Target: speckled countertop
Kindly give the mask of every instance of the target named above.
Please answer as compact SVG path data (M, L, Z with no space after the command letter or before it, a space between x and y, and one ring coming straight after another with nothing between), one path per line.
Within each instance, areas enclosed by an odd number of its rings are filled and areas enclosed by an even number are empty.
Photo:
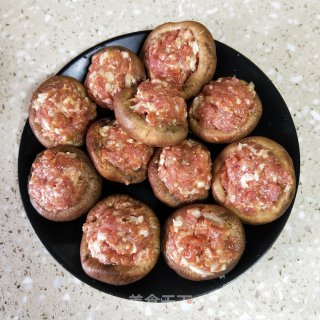
M190 319L197 318L250 320L255 319L320 319L320 185L320 150L320 83L319 64L320 4L319 0L269 1L232 0L202 1L109 1L75 0L50 2L42 0L2 0L0 6L0 113L1 150L0 165L1 176L0 271L0 319L7 319L158 319ZM284 230L270 251L256 264L240 277L225 287L210 294L184 302L161 304L151 304L123 300L100 292L82 283L62 268L50 255L38 239L27 218L20 199L17 180L17 156L21 133L27 117L27 106L33 89L50 75L54 74L72 58L93 45L114 36L138 30L150 29L164 21L194 19L205 24L217 39L241 52L261 68L270 78L279 90L291 111L299 136L301 152L301 180L294 208Z

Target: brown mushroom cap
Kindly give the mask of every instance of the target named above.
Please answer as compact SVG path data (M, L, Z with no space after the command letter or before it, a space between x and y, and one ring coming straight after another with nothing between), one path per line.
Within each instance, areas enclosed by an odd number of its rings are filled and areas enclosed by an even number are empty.
M149 163L148 172L148 178L151 186L153 190L155 196L161 201L171 207L179 207L185 204L188 204L196 201L200 201L206 199L209 194L209 190L204 190L203 195L197 199L189 200L182 201L178 199L171 193L162 180L160 180L158 173L159 161L162 150L163 149L159 148L155 152ZM197 142L202 148L202 149L207 151L206 147L197 141Z
M215 160L213 166L212 194L217 203L227 208L240 218L243 222L256 225L268 223L273 221L280 217L287 209L292 201L295 193L296 184L295 175L292 159L284 148L274 141L265 137L257 136L251 136L229 145L221 152ZM289 187L288 192L282 192L279 198L272 209L258 212L253 215L248 215L238 208L230 204L226 204L226 193L221 184L220 177L221 168L228 156L235 152L239 143L255 143L271 151L271 153L275 156L288 172L294 181Z
M134 139L150 146L160 147L176 145L177 144L184 140L188 133L188 128L187 119L180 123L167 125L159 127L153 127L148 125L147 123L137 112L133 111L131 107L133 103L131 100L137 92L137 87L133 88L127 88L121 91L115 98L114 105L115 103L115 116L123 128Z
M196 95L201 90L202 86L212 79L216 69L217 60L215 43L211 33L205 26L198 22L194 21L184 21L180 22L169 22L161 25L156 28L150 33L145 41L141 51L142 59L145 54L145 49L149 41L153 38L158 36L163 33L178 29L187 29L191 30L199 46L198 63L196 71L191 74L185 82L181 90L182 95L186 100ZM147 67L148 75L150 79L150 74Z
M193 102L188 112L189 125L192 132L198 137L207 142L212 143L230 143L242 139L248 135L254 130L258 123L261 117L263 109L262 108L262 104L257 94L255 94L253 104L255 105L254 112L248 114L248 118L244 124L230 131L224 131L213 128L204 128L200 125L198 120L194 115L194 106ZM249 84L243 80L240 81L246 86Z
M95 167L100 174L105 178L112 181L123 183L127 185L132 184L139 183L145 180L147 176L147 168L140 168L136 171L132 170L130 173L126 172L115 166L107 160L102 158L100 154L99 140L100 138L99 129L103 127L108 125L112 125L115 120L108 118L104 118L106 119L101 119L93 123L90 127L87 134L86 141L87 149L91 159ZM153 153L153 148L149 147L152 149Z
M147 218L151 230L153 231L151 241L153 250L150 255L150 259L145 261L140 265L131 266L117 265L107 265L100 262L91 255L88 245L85 232L83 234L80 247L80 257L82 266L86 274L93 278L112 285L124 285L132 283L139 280L148 274L154 267L159 257L160 251L160 224L154 212L146 205L139 201L132 198L127 195L112 195L102 200L88 213L87 220L95 219L96 212L102 207L107 206L112 206L114 202L122 201L124 202L129 201L133 201L143 206L145 218Z
M163 231L162 244L162 250L163 256L168 266L174 270L178 274L182 277L194 281L198 281L215 279L224 275L231 271L239 261L244 251L245 247L245 234L243 226L239 219L228 210L225 208L217 205L207 204L193 204L179 209L169 216L165 223ZM173 219L179 215L183 217L188 209L205 209L205 208L209 209L212 213L227 223L233 233L233 234L237 235L237 249L238 253L236 259L235 259L228 263L225 270L217 272L213 272L212 274L205 276L201 276L186 266L178 262L173 260L167 253L167 246L169 235L169 228L172 223Z
M98 200L101 194L102 190L102 180L100 175L96 171L90 160L86 154L81 150L73 146L63 145L65 146L57 146L50 149L56 153L62 152L67 153L65 152L75 153L80 160L85 164L84 169L82 173L87 187L85 192L80 199L80 201L75 205L66 209L57 211L55 212L49 211L41 207L32 197L29 192L30 200L31 204L37 211L40 214L44 217L50 220L59 222L68 221L74 220L88 212ZM45 151L38 154L34 162L38 161L41 157ZM28 189L29 191L29 183L33 172L32 168L29 176Z
M32 106L34 102L38 97L40 93L50 89L58 84L65 83L71 83L76 87L79 92L79 96L85 97L88 96L88 98L93 105L96 106L91 100L87 94L86 88L79 81L74 78L67 76L62 75L58 75L48 79L39 86L33 94L29 106L29 123L32 130L34 134L40 143L47 148L50 148L57 145L59 145L62 143L53 140L43 134L43 130L40 124L36 122L36 110ZM86 129L82 132L78 132L78 139L71 144L77 147L81 147L84 143L86 132ZM87 129L91 121L91 120L87 122Z
M143 64L139 57L132 51L122 46L109 46L95 53L95 55L99 54L103 54L105 52L117 50L128 53L131 60L132 68L132 73L135 79L137 79L137 84L146 78L145 69ZM94 91L90 88L89 84L90 80L89 81L88 75L91 72L89 71L86 78L85 81L85 86L87 87L88 93L92 100L96 102L100 107L107 109L113 109L113 105L105 102L96 95Z

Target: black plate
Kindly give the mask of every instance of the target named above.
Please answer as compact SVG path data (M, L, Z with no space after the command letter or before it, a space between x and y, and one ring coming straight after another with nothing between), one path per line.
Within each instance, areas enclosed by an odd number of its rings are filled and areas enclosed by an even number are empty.
M245 225L245 229L247 241L245 251L240 261L232 271L222 278L209 281L193 282L179 277L175 272L168 268L161 257L154 269L144 278L136 283L125 286L112 286L95 280L87 276L81 268L79 253L79 245L82 234L81 227L85 220L85 216L72 222L57 223L46 220L37 213L30 203L27 190L28 177L32 163L38 153L44 149L34 136L27 121L23 131L19 150L18 169L20 192L27 215L36 233L46 248L62 266L82 281L99 290L120 297L128 299L158 302L180 300L195 297L217 289L230 282L249 268L269 249L281 232L290 214L293 203L282 217L271 223L259 226L253 226ZM265 136L278 142L286 148L293 160L298 185L300 162L299 146L295 127L286 104L275 87L263 72L245 57L233 49L221 43L216 40L218 65L214 78L234 75L249 82L252 81L263 105L264 110L260 123L252 134ZM121 36L104 42L84 52L67 64L58 74L68 75L83 81L89 65L91 56L101 48L112 45L122 45L137 53L149 31L143 31ZM168 215L175 211L157 200L154 196L148 182L127 187L123 185L104 180L103 197L115 193L126 193L145 202L153 208L162 225ZM223 146L208 145L214 159ZM99 117L107 115L107 111L99 110ZM207 202L213 202L213 198L209 198Z

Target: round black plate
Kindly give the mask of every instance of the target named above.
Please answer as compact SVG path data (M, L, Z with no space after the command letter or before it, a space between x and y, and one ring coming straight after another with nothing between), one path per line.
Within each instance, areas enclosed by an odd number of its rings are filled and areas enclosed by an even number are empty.
M110 294L127 299L157 302L187 299L207 293L221 287L237 277L254 264L271 246L282 230L290 214L293 203L282 217L271 223L259 226L244 225L247 239L245 251L240 261L234 269L224 277L210 281L194 282L179 277L175 272L168 268L161 257L153 270L144 278L136 283L124 286L112 286L95 280L87 276L82 269L79 254L79 247L82 234L82 225L85 220L85 216L72 222L60 223L51 222L41 217L30 204L27 188L28 177L32 163L38 153L44 149L34 136L27 120L21 139L18 163L18 169L20 192L27 215L36 233L46 248L62 266L82 281L97 289ZM276 141L285 147L293 159L297 180L299 181L300 158L298 141L295 127L287 107L284 101L275 87L262 71L244 56L216 40L218 65L214 78L225 76L235 76L255 84L255 88L262 102L264 110L260 123L252 134L266 136ZM121 36L104 42L84 52L67 64L58 74L69 75L83 82L89 65L91 56L101 48L112 45L122 45L137 53L148 34L148 30ZM116 193L125 193L143 201L152 207L158 216L161 224L174 210L164 205L155 198L148 182L127 187L123 185L104 180L104 184L102 197ZM223 145L207 145L211 151L213 160L223 147ZM109 115L107 111L99 110L99 117ZM213 202L211 196L206 202Z

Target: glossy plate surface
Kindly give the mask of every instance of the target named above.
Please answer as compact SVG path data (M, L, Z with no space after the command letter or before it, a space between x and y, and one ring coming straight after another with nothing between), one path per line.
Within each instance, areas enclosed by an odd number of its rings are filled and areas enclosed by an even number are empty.
M27 190L28 177L32 163L38 153L44 149L34 136L27 121L23 131L19 150L18 169L20 192L27 215L36 233L44 245L54 258L66 269L83 282L103 292L127 299L155 302L165 302L192 298L215 290L225 285L248 269L270 248L281 232L292 210L293 202L283 216L274 222L265 225L257 226L244 225L247 239L245 251L240 261L232 271L222 278L209 281L195 282L186 280L178 276L175 272L168 268L161 257L153 270L143 279L135 283L125 286L114 286L103 283L88 277L82 269L79 254L79 249L82 232L82 226L86 217L82 217L73 222L57 223L49 221L41 217L31 205ZM299 147L296 130L287 106L276 88L262 71L248 59L233 49L221 43L216 40L218 64L214 79L224 76L235 76L248 82L252 81L263 105L264 111L259 124L252 134L265 136L278 142L288 151L293 160L298 186L300 167L300 160ZM143 31L121 36L104 42L84 52L67 64L58 74L71 76L83 82L93 54L104 47L112 45L122 45L137 53L149 32ZM174 210L168 207L155 198L147 181L137 185L128 186L104 180L102 198L108 195L116 193L125 193L145 202L154 209L162 225L165 220ZM224 145L207 145L214 159ZM113 113L103 110L99 110L99 117L109 116ZM212 196L206 202L213 203Z

